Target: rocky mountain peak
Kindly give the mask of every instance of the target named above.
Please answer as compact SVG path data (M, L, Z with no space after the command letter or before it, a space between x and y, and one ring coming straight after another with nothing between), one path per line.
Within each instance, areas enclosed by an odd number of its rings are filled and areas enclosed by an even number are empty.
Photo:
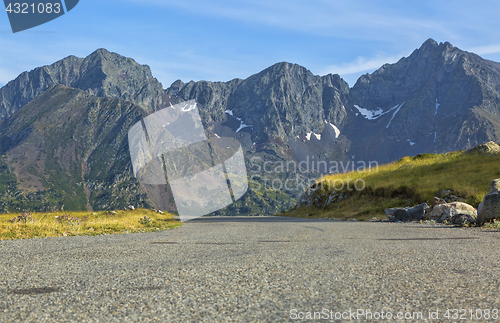
M385 64L380 68L371 74L366 74L360 77L354 86L351 90L351 98L354 104L370 110L389 108L404 102L417 91L432 84L435 92L437 87L453 73L458 73L464 69L461 66L465 57L472 55L455 47L447 42L438 44L434 39L428 39L422 46L414 51L410 56L400 59L397 63L391 64Z
M172 95L174 96L178 95L180 91L185 85L186 84L179 79L172 83L171 85L166 91L168 95Z
M70 86L84 90L94 95L101 97L114 97L133 102L143 106L147 109L152 111L159 107L159 101L163 93L163 88L160 82L153 77L149 66L139 64L134 60L106 50L107 49L98 49L83 60L80 69L80 77L73 82Z
M318 77L312 74L309 70L302 66L286 62L281 62L275 64L264 70L247 78L244 82L249 83L259 83L259 86L264 86L277 85L281 83L288 83L296 90L300 91L301 93L308 84L318 81Z
M443 52L453 50L458 49L451 44L452 43L447 42L443 42L437 43L434 39L430 38L424 42L419 48L414 51L424 53Z
M285 71L302 70L307 70L306 68L302 66L297 64L284 61L283 62L279 62L274 64L265 70L280 71Z
M24 72L15 79L0 89L0 122L12 115L19 109L35 98L51 86L57 84L80 89L99 97L112 97L133 102L150 111L157 109L162 104L163 88L160 82L152 76L149 66L139 64L132 59L110 52L105 49L98 49L84 59L73 56L69 56L50 65L37 68L29 72Z
M441 62L445 64L449 64L455 62L458 57L469 54L468 53L459 49L448 42L444 42L438 43L432 39L429 39L419 48L414 51L408 58L409 62L417 61L421 64L429 62ZM404 57L402 60L405 61Z
M245 92L251 91L256 98L266 93L272 96L278 94L282 94L289 99L293 97L297 98L302 96L307 89L316 83L320 82L321 78L312 74L309 70L299 65L286 62L282 62L273 65L266 69L243 80L237 91L245 88Z
M140 72L144 78L148 79L152 78L152 74L149 65L142 65L138 64L135 60L131 58L125 57L116 53L108 51L107 49L101 48L95 51L89 55L83 60L81 68L85 69L86 68L99 68L103 70L107 74L114 74L121 73L123 74L130 73L130 71L135 70L140 71Z
M99 48L89 55L88 57L92 57L97 56L106 57L106 56L108 57L114 54L114 55L121 56L121 55L114 53L108 51L107 49L103 48Z
M365 131L361 136L356 132L346 134L362 139L367 144L356 147L357 155L380 159L380 150L386 150L387 161L395 160L396 156L409 155L419 152L439 152L466 149L496 137L500 130L496 117L500 100L500 64L487 61L474 54L458 49L448 42L442 43L429 39L409 56L400 60L394 64L386 64L373 73L362 76L350 91L351 110ZM376 151L367 154L372 147L379 147Z
M424 42L418 50L428 51L432 51L439 46L439 43L434 40L435 39L429 38Z

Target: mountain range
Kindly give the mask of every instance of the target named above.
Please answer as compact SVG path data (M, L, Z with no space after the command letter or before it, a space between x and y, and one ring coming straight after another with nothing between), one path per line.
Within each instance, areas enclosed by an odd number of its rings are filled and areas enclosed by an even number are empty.
M206 132L212 135L238 138L244 149L252 187L241 200L218 213L223 214L271 214L290 207L305 186L277 187L268 183L284 183L288 179L300 179L302 185L324 173L346 170L350 165L374 162L382 164L410 155L468 149L487 141L500 142L500 64L459 49L448 43L438 43L430 39L408 57L404 57L394 64L385 64L373 73L361 76L352 88L338 75L316 76L300 65L281 62L245 79L235 79L228 82L193 81L186 83L179 80L166 89L152 75L150 67L101 48L85 58L70 56L52 64L23 73L0 89L0 212L29 209L39 210L114 209L130 205L175 210L175 204L168 186L142 185L133 177L127 138L129 128L147 115L176 103L193 99L197 101ZM298 165L298 169L278 166L288 164Z

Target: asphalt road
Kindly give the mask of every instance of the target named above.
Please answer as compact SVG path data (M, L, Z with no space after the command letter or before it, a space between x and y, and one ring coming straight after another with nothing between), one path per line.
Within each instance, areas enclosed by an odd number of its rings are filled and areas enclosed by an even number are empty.
M301 321L310 317L340 321L364 321L370 310L373 321L385 321L390 312L392 318L388 321L430 321L428 317L450 322L475 322L494 321L496 309L500 310L500 232L482 232L478 229L460 229L437 225L343 222L275 217L195 219L178 229L154 233L0 241L0 322L125 322L129 321L186 322L248 322Z

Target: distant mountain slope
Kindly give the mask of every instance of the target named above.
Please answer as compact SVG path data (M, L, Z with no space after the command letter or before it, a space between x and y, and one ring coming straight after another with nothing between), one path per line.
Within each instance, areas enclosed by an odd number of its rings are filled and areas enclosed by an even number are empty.
M347 83L337 75L315 76L308 70L298 65L283 62L276 64L244 80L233 80L227 83L217 82L191 82L187 84L177 81L167 90L168 94L184 100L194 99L203 104L202 115L213 123L209 128L216 132L220 131L239 138L250 151L264 151L282 158L300 161L305 160L306 156L317 155L321 159L336 158L344 159L346 142L338 138L345 125L344 121L347 114L345 106L349 100L349 88ZM331 145L340 141L338 147Z
M105 209L122 207L128 203L136 205L155 206L155 202L148 198L146 189L133 178L128 150L127 133L129 128L145 114L143 110L129 102L106 98L98 98L80 90L59 85L53 85L3 123L0 127L0 152L4 166L3 178L15 178L17 182L8 184L4 181L2 204L12 209L26 207L39 210L72 209Z
M268 214L288 208L301 193L305 182L331 170L332 163L348 163L364 161L390 162L406 156L466 149L490 140L500 142L500 65L454 47L448 43L438 43L430 39L408 57L394 64L386 64L372 74L363 75L351 89L339 75L316 76L304 67L283 61L245 79L235 79L228 82L174 82L166 91L152 75L148 66L140 65L131 59L100 49L85 58L67 57L49 66L44 66L22 74L0 89L0 199L10 207L19 208L31 206L43 209L66 207L99 209L123 207L129 204L169 209L174 205L167 187L149 187L138 184L132 175L126 134L130 126L146 115L177 102L196 99L208 134L237 138L243 145L253 189L240 201L220 213L225 214ZM275 180L283 184L288 179L298 180L292 188L277 188L268 186ZM284 169L277 166L288 162L301 167Z
M475 54L462 51L448 43L439 44L430 39L408 57L394 64L386 64L372 74L362 75L350 92L351 109L349 123L353 125L345 133L355 144L352 154L362 159L380 160L386 162L400 158L404 155L413 155L426 152L443 152L470 148L489 140L500 141L500 64L485 60Z

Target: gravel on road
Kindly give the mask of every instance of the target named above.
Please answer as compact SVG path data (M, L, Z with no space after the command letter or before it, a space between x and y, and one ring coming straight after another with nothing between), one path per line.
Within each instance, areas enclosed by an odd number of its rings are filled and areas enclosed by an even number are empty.
M436 310L440 321L446 319L446 309L466 310L466 320L453 319L454 312L449 312L449 321L474 322L493 321L495 310L500 310L500 233L438 225L365 222L348 222L280 217L205 217L188 222L180 228L161 232L83 237L69 237L6 241L0 241L0 322L278 322L303 321L316 315L317 321L363 321L367 316L353 316L354 312L380 316L380 321L386 321L380 314L392 314L393 318L387 321L434 321ZM399 320L397 313L414 316ZM486 310L491 311L491 320L486 319Z

